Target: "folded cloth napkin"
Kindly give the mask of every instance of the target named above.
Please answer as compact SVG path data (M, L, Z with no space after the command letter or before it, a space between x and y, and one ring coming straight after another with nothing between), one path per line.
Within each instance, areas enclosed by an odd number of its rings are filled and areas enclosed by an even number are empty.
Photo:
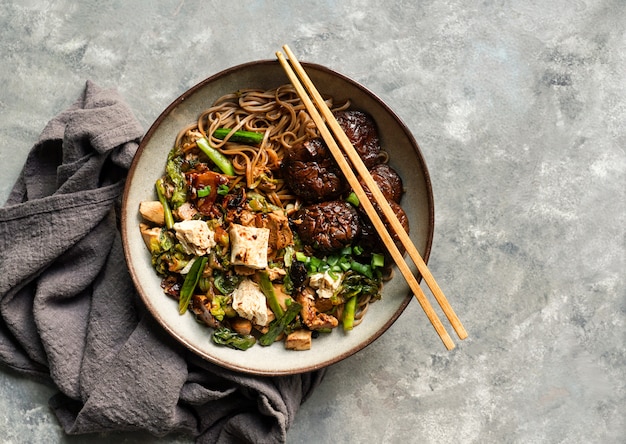
M0 209L0 363L21 373L53 383L60 391L49 402L65 431L70 434L116 431L147 431L159 437L172 432L192 434L199 443L251 442L258 443L285 442L288 429L301 403L321 381L324 371L284 377L260 377L236 373L204 361L174 341L146 311L135 291L124 261L117 218L124 180L143 130L116 90L103 89L88 81L81 97L68 109L49 122L31 151L5 206Z

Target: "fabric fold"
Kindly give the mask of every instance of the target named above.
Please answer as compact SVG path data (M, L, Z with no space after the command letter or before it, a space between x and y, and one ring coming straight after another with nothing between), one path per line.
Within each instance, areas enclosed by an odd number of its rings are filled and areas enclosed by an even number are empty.
M20 373L53 383L59 391L49 402L67 434L124 431L146 431L159 437L174 432L185 432L195 437L199 443L234 442L276 443L285 442L287 432L301 403L321 381L325 371L271 378L239 374L209 363L188 351L166 333L145 309L134 288L125 263L117 222L119 206L125 178L143 131L121 96L114 89L102 89L89 80L82 94L72 105L49 122L29 154L23 169L4 207L0 208L0 363Z

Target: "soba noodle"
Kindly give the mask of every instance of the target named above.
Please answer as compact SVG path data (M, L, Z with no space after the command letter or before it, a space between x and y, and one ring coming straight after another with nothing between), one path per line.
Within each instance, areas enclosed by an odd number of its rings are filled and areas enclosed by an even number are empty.
M286 186L284 181L277 173L285 152L290 147L305 140L319 136L318 131L292 85L283 85L270 90L248 89L225 95L216 100L212 106L201 113L196 123L183 128L177 136L175 144L184 152L195 147L195 140L205 136L212 146L230 158L237 176L232 185L245 178L247 188L258 192L266 197L273 204L283 208L297 199ZM231 135L239 130L263 133L263 140L259 146L252 146L229 141ZM231 133L223 139L216 138L213 134L217 128L231 128ZM334 111L346 110L350 104L348 101L336 107L332 99L327 99L328 106Z

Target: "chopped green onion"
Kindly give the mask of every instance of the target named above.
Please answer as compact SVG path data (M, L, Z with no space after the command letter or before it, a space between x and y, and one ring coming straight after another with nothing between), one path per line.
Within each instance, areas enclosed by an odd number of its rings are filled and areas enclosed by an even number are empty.
M314 256L311 256L309 262L308 261L309 266L314 272L317 271L322 264L323 263L322 260Z
M346 258L341 258L344 259L339 261L339 266L343 271L347 271L351 269L351 262Z
M372 256L371 263L372 268L383 267L384 265L384 255L376 253L375 252Z
M354 271L373 279L373 275L372 270L370 265L366 265L356 261L352 261L350 264L350 268Z
M229 186L225 184L222 184L218 186L217 194L221 196L225 196L229 191Z
M302 252L299 252L299 251L295 253L296 259L297 261L305 263L309 262L309 257L307 256Z
M360 245L355 245L353 248L353 254L358 256L362 254L364 250L363 249Z
M356 194L357 193L351 192L346 199L346 201L355 207L358 207L360 204L360 202Z
M201 198L208 196L211 192L211 187L209 184L201 189L197 190L197 195L200 199Z
M329 266L333 267L334 266L338 263L339 259L339 256L335 255L332 255L328 257L326 261L327 262Z

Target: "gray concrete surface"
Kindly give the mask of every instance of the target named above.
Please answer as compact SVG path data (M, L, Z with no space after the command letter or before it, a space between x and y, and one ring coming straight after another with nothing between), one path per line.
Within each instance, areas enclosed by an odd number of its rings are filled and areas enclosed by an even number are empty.
M331 368L325 381L301 409L289 434L289 442L418 443L623 443L626 439L626 341L625 229L626 223L626 4L623 0L415 1L271 1L223 2L202 0L81 2L20 0L0 2L0 195L3 203L33 143L47 121L77 97L87 79L119 89L145 127L181 92L204 78L234 64L271 57L286 42L302 60L324 64L359 81L386 100L412 130L423 151L432 176L436 208L436 229L430 266L471 335L452 352L445 351L415 300L387 334L363 351ZM111 442L112 436L65 437L46 404L52 389L0 370L0 434L4 443L62 443ZM115 434L117 442L155 442L150 436ZM158 443L189 442L184 436L159 438Z

